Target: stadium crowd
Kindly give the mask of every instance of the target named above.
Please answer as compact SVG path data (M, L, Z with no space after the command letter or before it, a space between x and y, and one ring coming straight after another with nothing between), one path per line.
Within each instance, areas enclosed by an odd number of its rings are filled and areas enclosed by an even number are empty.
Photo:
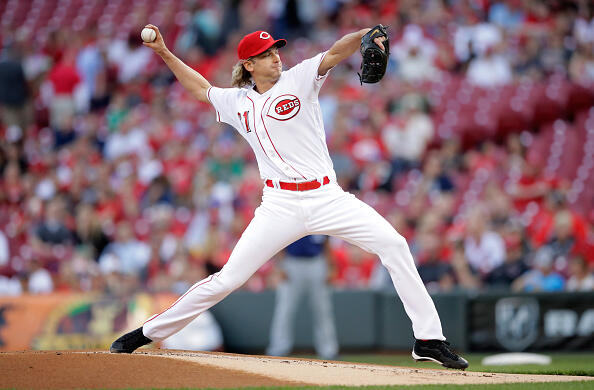
M213 109L190 98L160 59L141 44L139 30L148 21L159 26L171 50L215 85L228 87L240 36L261 28L290 41L280 54L287 68L327 48L344 33L379 23L390 26L391 56L387 77L376 85L360 85L356 74L361 58L355 55L332 71L320 95L329 148L340 184L377 209L407 238L422 278L431 292L498 288L526 291L594 290L594 7L591 1L486 0L316 1L160 1L151 14L142 1L90 2L89 18L56 25L55 16L40 24L16 24L13 15L29 4L32 13L38 3L9 1L0 7L0 99L2 122L0 129L0 296L57 291L101 291L123 295L138 290L183 292L193 283L222 267L258 204L263 186L252 151L232 127L216 123ZM337 288L391 288L377 258L339 240L332 239L333 285ZM271 260L243 286L256 292L276 285L279 276ZM71 9L79 2L65 1Z

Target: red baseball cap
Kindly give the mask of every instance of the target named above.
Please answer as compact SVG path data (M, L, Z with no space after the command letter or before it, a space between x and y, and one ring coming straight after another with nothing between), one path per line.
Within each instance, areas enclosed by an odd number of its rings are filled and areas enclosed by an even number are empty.
M239 59L244 60L262 53L269 49L270 47L275 46L279 48L285 46L287 42L283 39L274 40L268 32L264 31L256 31L243 37L239 43L237 49Z

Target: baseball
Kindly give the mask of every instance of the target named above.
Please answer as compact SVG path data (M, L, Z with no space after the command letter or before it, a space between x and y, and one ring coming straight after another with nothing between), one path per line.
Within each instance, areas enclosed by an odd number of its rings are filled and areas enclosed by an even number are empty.
M156 37L156 33L153 29L149 28L143 28L143 30L141 32L141 37L144 42L151 42L155 41Z

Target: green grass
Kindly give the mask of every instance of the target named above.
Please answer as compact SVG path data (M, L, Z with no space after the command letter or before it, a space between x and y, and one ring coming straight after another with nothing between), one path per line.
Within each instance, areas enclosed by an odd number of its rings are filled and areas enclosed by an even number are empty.
M480 363L484 357L489 355L483 354L462 354L469 362L469 371L528 374L572 375L579 376L594 376L594 353L575 353L569 354L555 353L549 355L552 359L552 363L546 366L540 365L521 365L499 366L484 366ZM375 364L423 368L444 369L436 364L428 362L418 362L413 361L410 355L396 354L385 355L379 354L356 354L343 356L344 361L368 363ZM592 384L592 389L594 389L594 384Z

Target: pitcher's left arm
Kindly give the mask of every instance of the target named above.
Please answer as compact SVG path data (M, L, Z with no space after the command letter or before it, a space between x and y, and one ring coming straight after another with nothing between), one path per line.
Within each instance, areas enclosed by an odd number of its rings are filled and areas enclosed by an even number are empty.
M371 30L371 28L366 28L355 32L347 34L334 43L318 67L318 75L321 76L325 75L329 70L345 59L349 57L359 49L361 44L361 40L365 34ZM379 37L374 39L374 42L384 51L384 47L382 43L385 39L385 37Z

